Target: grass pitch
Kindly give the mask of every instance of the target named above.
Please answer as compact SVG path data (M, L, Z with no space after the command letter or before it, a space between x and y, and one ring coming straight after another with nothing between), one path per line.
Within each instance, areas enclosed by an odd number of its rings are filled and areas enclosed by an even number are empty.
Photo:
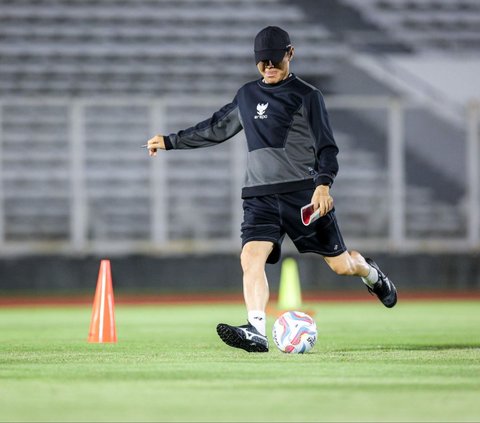
M280 352L272 345L268 354L251 354L227 347L217 337L215 327L218 322L244 324L245 313L242 305L124 306L116 308L118 344L87 344L91 308L80 307L0 308L0 421L279 421L480 421L480 302L402 302L396 307L389 310L376 303L330 303L308 304L315 311L320 340L310 354L288 355ZM269 318L269 332L275 319Z

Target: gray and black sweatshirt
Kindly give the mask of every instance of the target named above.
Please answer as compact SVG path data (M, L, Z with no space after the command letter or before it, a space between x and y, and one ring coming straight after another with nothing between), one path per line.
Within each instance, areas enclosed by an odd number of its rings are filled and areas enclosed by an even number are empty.
M328 115L322 95L319 90L292 74L288 78L274 85L264 83L260 80L249 82L239 89L233 101L223 107L210 118L192 127L164 137L166 149L187 149L212 146L227 140L244 129L248 146L246 180L242 192L242 198L290 192L313 188L319 185L331 185L338 171L337 153L338 149L329 122Z

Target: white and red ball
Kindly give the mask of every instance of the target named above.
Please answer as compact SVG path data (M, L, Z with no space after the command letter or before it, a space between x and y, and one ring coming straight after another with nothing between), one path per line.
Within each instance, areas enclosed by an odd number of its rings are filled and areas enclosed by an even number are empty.
M311 350L315 344L317 339L317 330L315 321L308 314L298 311L289 311L282 314L274 323L272 334L274 342L281 351L287 353L305 353Z

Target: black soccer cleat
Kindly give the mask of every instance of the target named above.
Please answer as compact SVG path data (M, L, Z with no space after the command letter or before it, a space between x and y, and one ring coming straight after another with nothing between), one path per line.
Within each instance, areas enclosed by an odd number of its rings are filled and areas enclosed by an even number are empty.
M394 307L397 302L397 293L396 289L394 285L385 274L381 271L379 267L373 260L369 258L365 258L366 262L371 266L376 269L378 273L379 279L374 285L371 289L367 284L367 288L371 295L375 294L379 299L386 307L390 308Z
M235 348L241 348L248 352L268 352L268 342L267 338L259 333L253 325L249 324L242 326L233 326L223 323L217 324L217 332L220 338L228 345Z

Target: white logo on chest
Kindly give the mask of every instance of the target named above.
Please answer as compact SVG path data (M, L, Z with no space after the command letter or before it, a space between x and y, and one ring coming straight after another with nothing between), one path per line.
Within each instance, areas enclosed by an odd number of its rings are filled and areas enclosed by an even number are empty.
M263 103L258 103L257 106L257 115L254 116L255 119L265 119L269 116L265 114L266 110L268 107L268 103L262 104Z

